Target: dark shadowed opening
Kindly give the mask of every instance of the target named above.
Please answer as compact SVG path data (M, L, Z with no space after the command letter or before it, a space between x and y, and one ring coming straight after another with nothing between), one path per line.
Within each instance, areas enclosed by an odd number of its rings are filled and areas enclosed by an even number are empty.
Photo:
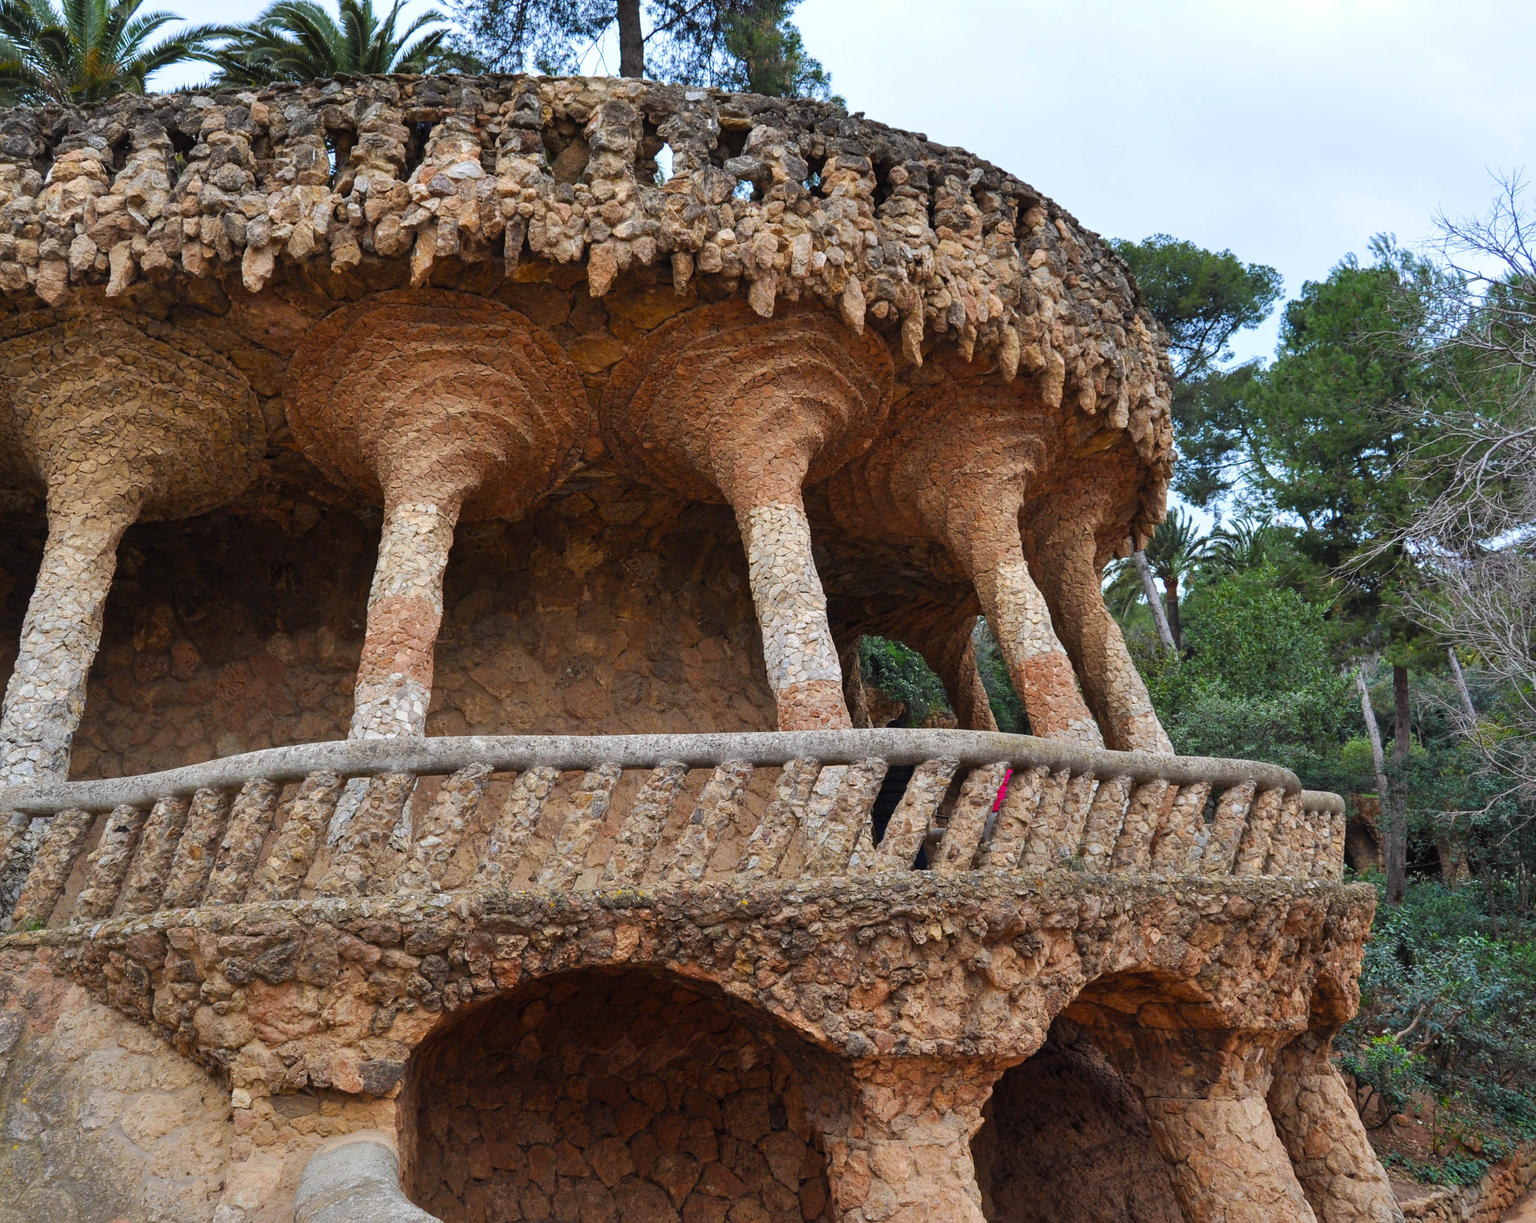
M500 1223L511 1218L553 1223L723 1223L728 1219L794 1223L831 1218L824 1157L808 1123L795 1071L773 1040L786 1037L773 1021L664 976L643 972L586 971L547 978L456 1016L421 1044L409 1064L400 1115L403 1186L412 1200L448 1223Z
M1036 1056L1004 1073L996 1085L984 1114L985 1122L971 1144L988 1223L1184 1223L1166 1168L1155 1147L1136 1093L1088 1040L1077 1035L1072 1025L1058 1022Z

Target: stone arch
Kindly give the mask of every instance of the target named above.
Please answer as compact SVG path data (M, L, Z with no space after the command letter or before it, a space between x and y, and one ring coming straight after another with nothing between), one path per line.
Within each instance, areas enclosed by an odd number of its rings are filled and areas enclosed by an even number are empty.
M770 1017L727 999L713 987L642 969L584 969L545 977L451 1017L418 1046L408 1066L398 1114L403 1186L412 1200L447 1223L484 1223L510 1217L573 1223L648 1221L751 1219L767 1223L804 1223L832 1218L825 1157L810 1124L799 1072L825 1059Z
M1067 1020L1057 1020L1042 1047L1032 1057L1002 1073L983 1112L984 1122L971 1144L987 1223L1099 1223L1103 1220L1136 1220L1140 1223L1184 1223L1164 1161L1156 1150L1139 1096L1081 1029Z

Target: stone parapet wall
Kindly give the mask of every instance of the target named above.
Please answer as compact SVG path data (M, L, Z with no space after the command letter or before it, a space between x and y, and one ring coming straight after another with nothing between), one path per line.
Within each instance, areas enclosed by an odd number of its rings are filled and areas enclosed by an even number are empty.
M1475 1185L1439 1188L1416 1192L1402 1203L1405 1218L1430 1223L1499 1223L1513 1206L1525 1198L1536 1183L1536 1144L1522 1144L1510 1157L1495 1164Z

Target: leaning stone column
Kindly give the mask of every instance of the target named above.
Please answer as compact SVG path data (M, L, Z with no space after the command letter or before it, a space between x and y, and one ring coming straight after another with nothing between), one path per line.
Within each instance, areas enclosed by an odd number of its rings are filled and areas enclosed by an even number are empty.
M1113 748L1173 755L1173 747L1154 709L1148 691L1130 655L1120 629L1103 599L1099 533L1113 518L1112 494L1118 483L1107 463L1105 472L1080 474L1066 490L1051 495L1024 514L1025 542L1054 621L1077 668L1077 674ZM1125 530L1109 527L1121 539Z
M558 484L574 465L589 431L590 409L578 375L554 340L522 316L491 300L456 292L384 293L335 311L307 335L289 364L286 389L288 421L306 456L343 485L383 503L384 518L357 680L350 738L423 736L432 686L434 649L443 613L442 583L458 519L504 517L526 509Z
M724 500L732 506L744 545L769 682L776 696L780 729L844 728L851 725L801 491L804 483L825 478L870 443L888 408L893 371L885 345L814 309L797 309L766 322L735 301L696 310L653 332L615 371L603 404L604 439L611 456L644 482L696 500Z
M1277 1130L1291 1158L1304 1192L1321 1223L1402 1223L1404 1216L1382 1165L1371 1146L1350 1093L1331 1057L1332 1033L1309 1031L1279 1051L1267 1099Z
M842 1083L817 1071L805 1076L811 1119L823 1142L836 1220L845 1223L986 1223L969 1142L982 1125L982 1109L1003 1067L989 1063L932 1060L916 1057L857 1063Z
M862 537L897 541L934 540L946 547L971 580L1036 735L1101 747L1104 739L1078 688L1073 666L1053 627L1050 612L1022 550L1018 518L1028 488L1059 446L1054 435L1060 431L1037 405L1024 399L1024 383L1012 388L995 375L987 379L954 375L902 400L890 429L827 490L834 515L845 529Z
M1176 1194L1189 1223L1316 1223L1317 1218L1308 1202L1272 1120L1266 1099L1275 1049L1281 1034L1095 1027L1091 1033L1125 1077L1138 1089L1155 1144L1167 1163Z
M238 495L254 476L266 434L259 411L247 382L221 357L169 326L108 315L77 317L0 344L0 422L46 493L49 531L43 559L22 627L19 651L0 715L0 784L68 779L71 742L83 714L87 676L98 647L120 539L136 519L183 517L206 511Z

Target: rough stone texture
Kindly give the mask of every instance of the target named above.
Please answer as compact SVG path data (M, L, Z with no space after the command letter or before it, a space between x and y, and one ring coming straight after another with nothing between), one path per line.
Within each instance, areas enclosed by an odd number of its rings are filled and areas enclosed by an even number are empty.
M972 1143L984 1212L991 1223L1099 1223L1104 1220L1123 1220L1127 1223L1185 1223L1166 1168L1154 1145L1139 1098L1087 1039L1063 1031L1060 1023L1035 1057L1005 1072L994 1087L984 1115L985 1124Z
M424 1043L414 1058L401 1104L405 1187L413 1200L447 1223L504 1218L545 1219L562 1223L614 1220L830 1219L826 1166L807 1115L799 1076L766 1034L708 995L643 974L591 974L536 982L502 1000L455 1015Z
M1094 235L1023 183L972 157L824 106L620 80L393 77L0 113L0 621L11 678L1 723L0 897L15 904L0 944L0 1043L15 1054L0 1088L0 1210L73 1222L331 1223L424 1216L397 1192L390 1135L405 1146L404 1186L441 1219L920 1222L1004 1218L1027 1175L996 1118L1028 1124L1018 1087L1004 1087L979 1142L993 1085L1070 1024L1109 1060L1076 1070L1081 1108L1115 1131L1127 1167L1156 1151L1188 1220L1313 1220L1388 1219L1370 1148L1331 1112L1325 1036L1349 1015L1373 894L1339 884L1343 806L1268 765L1174 759L1098 586L1105 559L1141 541L1163 512L1171 460L1167 363L1125 270ZM993 730L970 641L986 612L1038 738L846 729L877 720L846 660L866 632L902 639L931 662L968 730ZM200 761L191 772L70 786L61 778L137 774Z
M1509 1216L1510 1209L1518 1203L1529 1201L1528 1194L1536 1179L1536 1144L1523 1144L1509 1157L1495 1165L1475 1185L1425 1190L1422 1186L1412 1186L1412 1193L1403 1199L1403 1214L1408 1219L1423 1220L1427 1223L1497 1223L1507 1217L1520 1218L1519 1214Z
M228 1090L205 1071L177 1054L159 1038L38 965L28 953L0 952L0 1132L4 1155L0 1184L0 1219L8 1223L105 1223L118 1218L140 1223L212 1223L230 1143Z

